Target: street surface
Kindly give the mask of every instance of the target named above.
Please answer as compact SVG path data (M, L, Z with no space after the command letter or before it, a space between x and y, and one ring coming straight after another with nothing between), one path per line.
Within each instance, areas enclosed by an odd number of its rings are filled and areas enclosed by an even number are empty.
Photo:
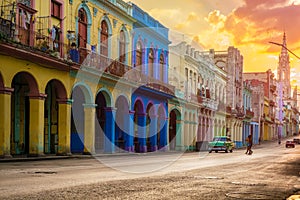
M130 199L273 199L285 199L293 194L300 194L300 145L296 145L296 148L286 148L283 142L280 146L275 142L268 142L253 147L253 155L245 155L245 149L236 150L232 153L216 153L198 152L186 153L182 155L174 152L122 155L101 155L91 158L85 156L69 159L61 159L18 162L0 162L0 199Z

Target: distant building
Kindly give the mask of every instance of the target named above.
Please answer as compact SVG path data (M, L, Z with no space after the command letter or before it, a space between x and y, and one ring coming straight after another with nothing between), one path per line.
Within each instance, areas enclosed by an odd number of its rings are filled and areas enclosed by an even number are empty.
M253 110L255 110L255 116L253 120L257 121L260 126L259 132L260 136L259 135L260 141L273 139L277 138L278 117L276 118L277 92L276 88L277 83L275 77L274 79L274 74L270 69L265 72L249 72L242 74L245 81L249 82L252 88L253 92Z
M229 47L226 51L213 51L212 56L217 66L225 71L227 75L226 90L226 110L227 114L226 119L226 134L229 135L236 144L237 147L241 147L243 142L242 139L243 121L244 117L243 102L243 57L238 49L233 47Z

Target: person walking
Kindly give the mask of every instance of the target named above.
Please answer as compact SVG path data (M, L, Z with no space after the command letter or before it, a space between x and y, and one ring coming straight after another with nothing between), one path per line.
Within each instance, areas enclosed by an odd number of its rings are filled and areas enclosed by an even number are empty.
M253 152L252 150L253 140L252 134L250 134L246 139L247 150L246 150L245 154L251 155Z

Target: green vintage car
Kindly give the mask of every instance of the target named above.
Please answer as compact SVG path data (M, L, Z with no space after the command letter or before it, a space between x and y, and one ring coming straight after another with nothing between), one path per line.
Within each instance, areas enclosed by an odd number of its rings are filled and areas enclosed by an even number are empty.
M231 141L230 137L226 136L215 136L212 142L209 142L209 144L208 149L210 154L213 150L214 151L217 153L219 151L226 151L224 152L228 153L228 151L232 153L235 146L233 142Z

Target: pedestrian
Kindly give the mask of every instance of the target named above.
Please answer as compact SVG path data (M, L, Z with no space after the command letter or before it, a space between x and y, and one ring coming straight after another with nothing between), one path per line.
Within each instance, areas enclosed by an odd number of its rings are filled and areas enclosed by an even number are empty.
M245 154L251 155L253 153L252 148L253 140L252 142L253 138L252 140L252 134L248 135L248 137L246 139L247 150L246 150Z

